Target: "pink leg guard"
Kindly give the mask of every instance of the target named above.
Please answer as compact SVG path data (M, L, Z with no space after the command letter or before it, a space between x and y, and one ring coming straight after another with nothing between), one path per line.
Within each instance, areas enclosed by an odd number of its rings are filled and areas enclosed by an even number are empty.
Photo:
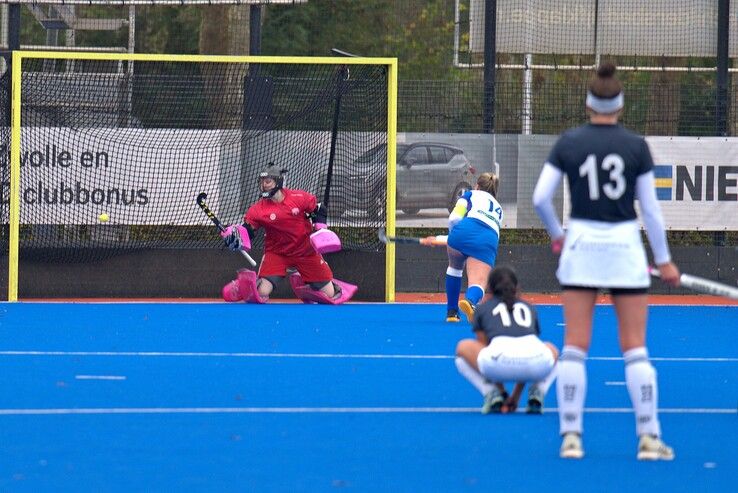
M222 290L222 296L224 300L228 302L232 302L241 301L243 298L240 293L238 284L238 280L233 280L224 286Z
M256 284L257 276L255 272L247 269L242 269L238 271L238 278L237 280L239 293L244 301L247 303L251 303L264 304L269 298L259 295Z
M292 289L298 299L307 304L314 303L314 301L307 299L303 297L303 293L306 289L312 291L312 289L303 282L301 276L298 272L294 272L289 275L289 281Z
M312 289L311 287L303 282L299 273L295 273L290 276L290 284L297 297L305 303L314 303L338 305L350 300L359 288L356 286L333 278L332 282L341 288L341 292L338 298L331 298L327 296L321 291Z

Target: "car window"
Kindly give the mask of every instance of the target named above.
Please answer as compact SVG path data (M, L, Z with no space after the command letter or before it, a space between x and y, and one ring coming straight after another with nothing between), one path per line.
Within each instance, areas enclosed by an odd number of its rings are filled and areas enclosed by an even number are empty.
M445 148L446 159L449 163L455 155L460 154L462 154L460 150L451 149L449 148Z
M385 152L385 144L380 145L376 146L359 156L356 161L359 163L368 163L372 161L376 155L381 152Z
M446 157L445 149L443 147L431 146L429 147L431 158L431 162L435 164L444 164L449 161Z
M428 164L428 158L427 147L421 146L410 149L407 153L404 158L405 163L416 165L417 164Z

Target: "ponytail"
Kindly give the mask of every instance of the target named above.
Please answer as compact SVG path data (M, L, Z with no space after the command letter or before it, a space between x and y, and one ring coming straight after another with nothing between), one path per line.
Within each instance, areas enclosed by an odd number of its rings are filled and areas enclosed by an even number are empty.
M518 287L518 279L513 269L506 266L500 266L493 269L489 276L488 280L487 291L492 293L496 297L502 300L506 305L508 310L512 310L514 303L517 301L519 292Z

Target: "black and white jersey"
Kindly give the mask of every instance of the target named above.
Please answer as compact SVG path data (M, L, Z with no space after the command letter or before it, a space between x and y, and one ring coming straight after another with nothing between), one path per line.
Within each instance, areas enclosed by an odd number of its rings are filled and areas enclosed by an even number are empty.
M575 219L583 219L607 222L618 222L637 219L634 203L637 177L654 169L653 160L644 138L618 125L603 125L588 124L563 132L548 157L547 162L559 169L567 176L572 202L570 218Z
M493 296L491 299L480 304L476 307L473 328L475 332L482 331L486 334L489 341L498 336L522 337L528 335L540 335L540 326L536 310L533 306L522 300L516 300L511 311L502 300Z

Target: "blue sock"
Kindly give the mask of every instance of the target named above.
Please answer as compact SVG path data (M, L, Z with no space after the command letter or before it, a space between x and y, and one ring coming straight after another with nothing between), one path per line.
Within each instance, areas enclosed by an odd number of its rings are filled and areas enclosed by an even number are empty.
M450 266L447 270L445 282L447 301L447 309L458 310L458 302L461 290L462 280L462 271L458 269L452 269Z
M465 295L465 297L474 307L484 295L484 291L482 287L478 285L472 285L467 288Z

